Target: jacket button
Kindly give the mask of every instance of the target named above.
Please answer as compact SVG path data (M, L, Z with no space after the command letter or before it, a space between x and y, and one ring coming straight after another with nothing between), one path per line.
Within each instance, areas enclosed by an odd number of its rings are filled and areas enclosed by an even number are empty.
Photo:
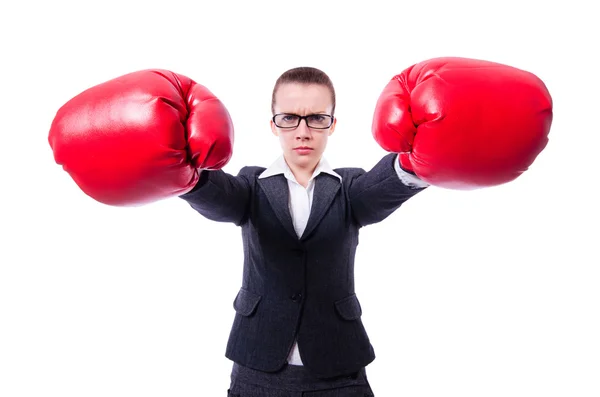
M301 299L302 298L302 294L298 293L299 294L295 294L291 296L291 300L295 302Z

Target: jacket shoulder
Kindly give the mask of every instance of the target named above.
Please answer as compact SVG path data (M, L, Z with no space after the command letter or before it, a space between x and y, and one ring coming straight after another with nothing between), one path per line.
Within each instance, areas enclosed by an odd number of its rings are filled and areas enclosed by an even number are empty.
M266 168L265 167L255 166L245 166L240 169L238 176L243 176L249 179L250 180L252 180L258 177L262 172L266 170Z
M346 167L342 168L335 168L334 171L342 177L342 180L350 180L363 174L366 172L364 169L356 167Z

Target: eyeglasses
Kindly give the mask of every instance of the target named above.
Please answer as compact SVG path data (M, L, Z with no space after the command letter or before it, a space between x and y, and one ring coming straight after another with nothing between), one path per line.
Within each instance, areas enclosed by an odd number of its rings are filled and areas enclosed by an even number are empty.
M280 128L286 129L290 129L297 128L303 119L307 122L306 123L309 128L320 129L327 129L332 125L333 121L333 117L329 115L323 114L312 114L304 116L300 116L295 114L283 113L281 114L276 114L272 119L276 126Z

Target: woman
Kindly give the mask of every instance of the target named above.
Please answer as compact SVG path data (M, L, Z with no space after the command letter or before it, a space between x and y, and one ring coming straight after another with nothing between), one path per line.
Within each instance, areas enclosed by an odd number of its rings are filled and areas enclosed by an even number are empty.
M271 130L279 139L283 153L269 168L244 167L236 177L221 171L203 171L196 186L181 197L206 218L241 225L244 244L244 265L242 286L234 302L236 314L225 355L234 361L229 396L373 396L367 380L365 366L374 360L374 352L360 319L361 307L354 291L354 258L360 228L383 220L408 199L424 189L428 184L401 169L396 154L388 154L369 172L356 168L332 169L323 156L329 136L335 131L335 91L329 77L317 68L301 67L284 72L276 82L273 92Z
M221 171L232 155L233 127L227 109L207 88L182 75L164 70L145 70L128 74L83 91L60 108L50 128L49 141L56 159L86 194L102 203L118 206L141 205L178 195L206 218L241 226L244 246L243 283L234 301L235 316L225 355L234 362L229 394L233 396L321 396L373 396L364 368L376 358L361 320L362 310L354 289L354 260L360 228L381 221L430 184L451 189L476 189L510 182L523 173L547 144L552 118L552 100L542 80L528 72L491 62L460 58L437 58L414 65L389 81L376 105L372 134L387 153L368 173L358 168L332 169L323 157L328 138L335 130L335 91L328 76L315 68L293 68L278 79L273 92L271 129L281 142L282 154L269 168L244 167L236 177Z

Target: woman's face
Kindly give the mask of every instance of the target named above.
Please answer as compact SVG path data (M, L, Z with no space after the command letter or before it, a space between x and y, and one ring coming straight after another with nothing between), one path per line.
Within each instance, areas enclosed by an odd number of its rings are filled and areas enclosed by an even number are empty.
M317 129L308 127L305 120L301 121L298 127L289 129L279 128L271 119L271 128L274 135L278 136L287 163L291 167L314 169L320 160L327 144L328 137L334 132L336 121L335 119L328 129ZM330 89L323 85L288 83L279 86L275 95L275 114L287 113L302 116L314 114L331 115L333 106Z

